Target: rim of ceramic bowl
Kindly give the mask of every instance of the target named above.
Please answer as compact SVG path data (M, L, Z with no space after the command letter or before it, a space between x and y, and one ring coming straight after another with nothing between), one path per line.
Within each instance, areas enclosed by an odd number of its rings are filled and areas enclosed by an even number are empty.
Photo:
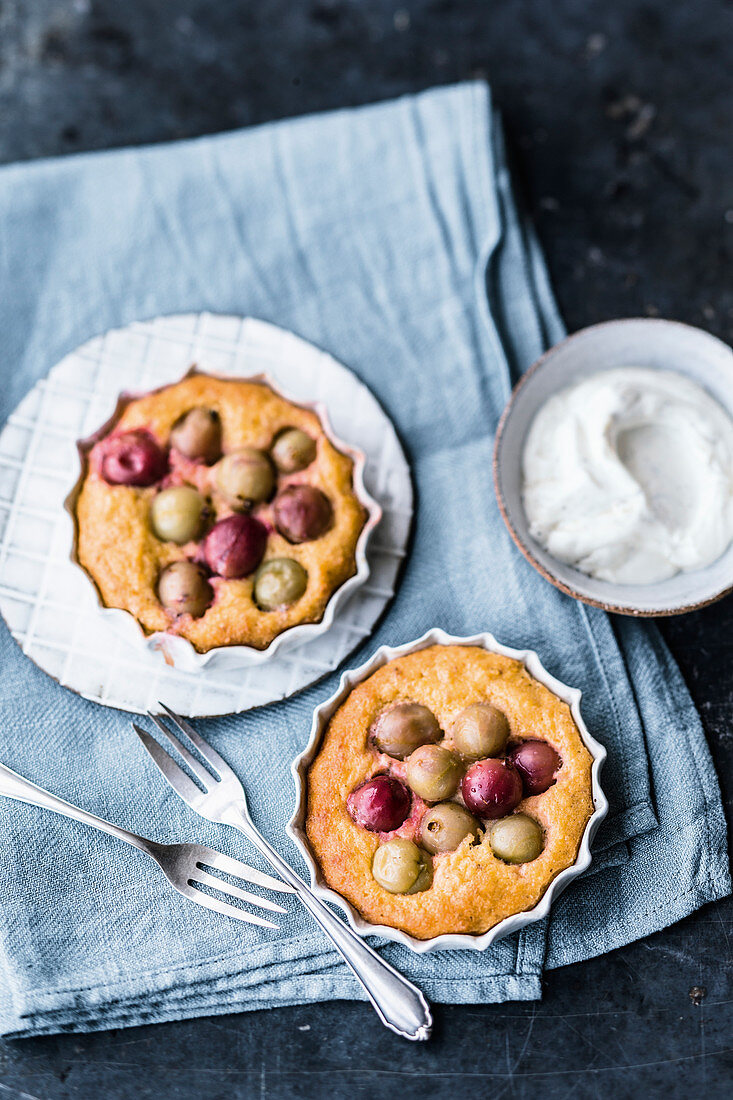
M360 667L343 672L337 691L315 709L308 744L291 765L296 791L296 807L285 829L305 860L309 870L311 889L322 899L336 904L343 910L351 927L360 935L377 935L401 944L420 954L439 950L466 949L483 951L498 940L545 917L557 896L591 865L591 844L598 828L608 811L608 802L600 784L600 772L607 755L606 749L590 733L580 713L581 691L564 684L548 673L535 650L519 650L500 644L491 633L485 632L470 636L454 636L434 627L417 640L395 647L383 645ZM351 903L326 884L323 874L310 846L305 827L307 808L307 771L318 753L329 721L337 709L355 687L391 660L426 648L433 645L481 646L489 651L521 661L530 674L568 705L583 742L592 756L591 779L594 810L585 826L575 862L555 876L534 908L507 917L483 934L445 933L423 941L397 928L368 922Z
M547 350L524 372L515 385L500 418L495 437L492 465L494 490L499 509L510 536L524 557L542 577L562 592L579 601L607 612L640 618L670 617L702 609L733 593L733 580L704 599L668 608L637 606L600 599L581 592L552 572L547 565L538 560L531 547L516 529L505 501L501 484L501 447L509 421L516 407L516 400L522 390L559 350L589 333L629 324L643 323L652 326L673 326L699 334L729 350L727 345L716 336L687 323L663 318L631 317L599 322L570 334Z
M166 661L182 671L197 671L225 660L228 668L255 666L269 661L277 654L304 644L326 633L332 625L340 607L370 576L367 548L371 535L383 516L382 508L364 486L365 452L340 439L331 426L327 407L322 401L306 402L294 399L265 372L235 378L203 370L194 364L179 381L200 373L225 381L246 382L264 385L292 405L315 413L327 438L337 449L351 458L353 463L352 482L355 494L366 513L366 519L355 546L355 573L332 593L319 622L294 625L276 636L264 650L245 645L218 646L201 653L185 638L166 631L147 632L128 610L107 607L96 584L78 558L78 522L75 507L88 470L88 455L95 444L112 430L129 404L144 395L121 393L112 416L91 436L77 442L79 473L63 505L72 518L73 533L69 559L79 568L94 592L100 614L116 632L147 651L161 653ZM148 393L160 392L179 383L173 382L158 387Z

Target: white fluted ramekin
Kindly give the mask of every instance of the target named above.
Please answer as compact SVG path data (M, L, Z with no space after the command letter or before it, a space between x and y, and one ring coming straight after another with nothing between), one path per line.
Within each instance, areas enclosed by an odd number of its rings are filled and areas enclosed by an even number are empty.
M78 526L76 516L76 505L88 468L88 456L94 444L111 432L127 406L142 395L136 394L121 394L111 418L90 437L78 442L79 474L64 504L73 521L73 543L69 552L72 562L78 566L94 591L100 613L113 629L131 645L152 652L162 653L167 663L184 672L196 672L207 667L232 669L256 666L270 660L273 656L295 648L326 633L331 626L340 608L353 592L367 581L370 571L367 555L367 546L371 535L381 518L383 510L366 489L364 482L365 453L336 437L331 426L326 406L320 402L303 402L290 397L265 373L236 379L206 371L208 375L227 381L241 381L266 385L276 394L292 404L315 413L329 441L340 451L353 459L353 491L365 510L367 518L355 548L356 572L333 593L319 622L298 624L282 632L263 650L241 644L215 648L199 653L187 639L167 631L147 633L130 611L105 606L98 588L78 559ZM194 373L203 373L192 367L184 377ZM164 389L175 383L169 383L159 389Z
M452 636L440 629L432 629L415 641L396 647L383 646L361 667L343 673L338 690L315 710L309 742L304 750L292 763L292 771L296 787L296 808L286 830L302 854L309 868L312 889L321 898L336 904L344 911L351 927L361 935L377 935L402 944L417 953L454 949L484 950L498 940L546 916L554 900L569 883L585 871L591 863L590 847L595 833L608 811L608 803L600 785L599 774L607 754L605 749L588 731L580 711L581 692L562 683L545 670L536 652L509 648L501 644L489 632L467 637ZM310 847L305 826L307 807L307 771L319 751L328 722L355 686L391 660L423 649L433 645L456 645L481 646L490 651L522 662L532 676L568 705L583 741L593 758L591 774L594 810L585 828L576 860L553 879L540 900L532 909L509 916L481 935L459 934L444 934L422 941L394 927L370 923L344 898L326 885L322 872Z

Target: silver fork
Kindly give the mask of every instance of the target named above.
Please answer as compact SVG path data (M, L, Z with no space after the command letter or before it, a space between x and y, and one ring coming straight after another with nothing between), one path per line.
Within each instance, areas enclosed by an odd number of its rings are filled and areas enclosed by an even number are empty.
M279 855L258 831L250 818L245 792L235 773L216 751L186 721L161 702L162 707L180 732L189 739L208 766L204 765L169 728L159 715L148 712L157 727L179 754L201 785L194 783L187 773L153 737L134 722L133 727L145 748L174 791L195 811L210 821L230 825L245 835L283 879L294 889L302 903L333 943L363 987L382 1022L397 1034L412 1040L428 1040L432 1029L432 1016L423 993L386 962L325 905Z
M171 885L182 895L207 908L249 923L267 928L278 929L277 924L201 891L198 887L202 885L272 912L286 913L285 909L268 899L252 894L209 873L204 868L209 867L267 889L288 893L295 893L291 887L274 878L210 848L194 844L162 844L148 840L71 804L47 791L0 763L0 794L25 803L48 809L75 820L80 821L131 844L148 855L156 862Z

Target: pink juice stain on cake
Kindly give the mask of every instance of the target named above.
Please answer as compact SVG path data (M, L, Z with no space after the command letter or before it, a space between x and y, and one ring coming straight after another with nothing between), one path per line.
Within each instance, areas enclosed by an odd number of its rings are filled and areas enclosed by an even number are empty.
M189 459L174 448L172 448L169 455L169 462L170 470L164 482L163 488L176 487L183 485L191 485L199 491L202 495L207 496L211 491L212 480L211 467L207 466L202 462Z
M96 477L102 479L102 464L107 443L111 439L118 433L113 433L94 443L94 445L88 455L88 462L90 473Z

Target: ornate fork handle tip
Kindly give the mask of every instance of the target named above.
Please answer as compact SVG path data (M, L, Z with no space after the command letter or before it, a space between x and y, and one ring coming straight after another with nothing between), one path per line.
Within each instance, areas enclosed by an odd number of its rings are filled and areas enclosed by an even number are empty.
M294 887L300 899L324 932L329 937L364 989L382 1022L395 1033L413 1041L423 1041L429 1039L433 1022L428 1003L422 992L382 958L317 896L306 882L298 876L259 832L239 803L226 821L245 835L284 879Z

